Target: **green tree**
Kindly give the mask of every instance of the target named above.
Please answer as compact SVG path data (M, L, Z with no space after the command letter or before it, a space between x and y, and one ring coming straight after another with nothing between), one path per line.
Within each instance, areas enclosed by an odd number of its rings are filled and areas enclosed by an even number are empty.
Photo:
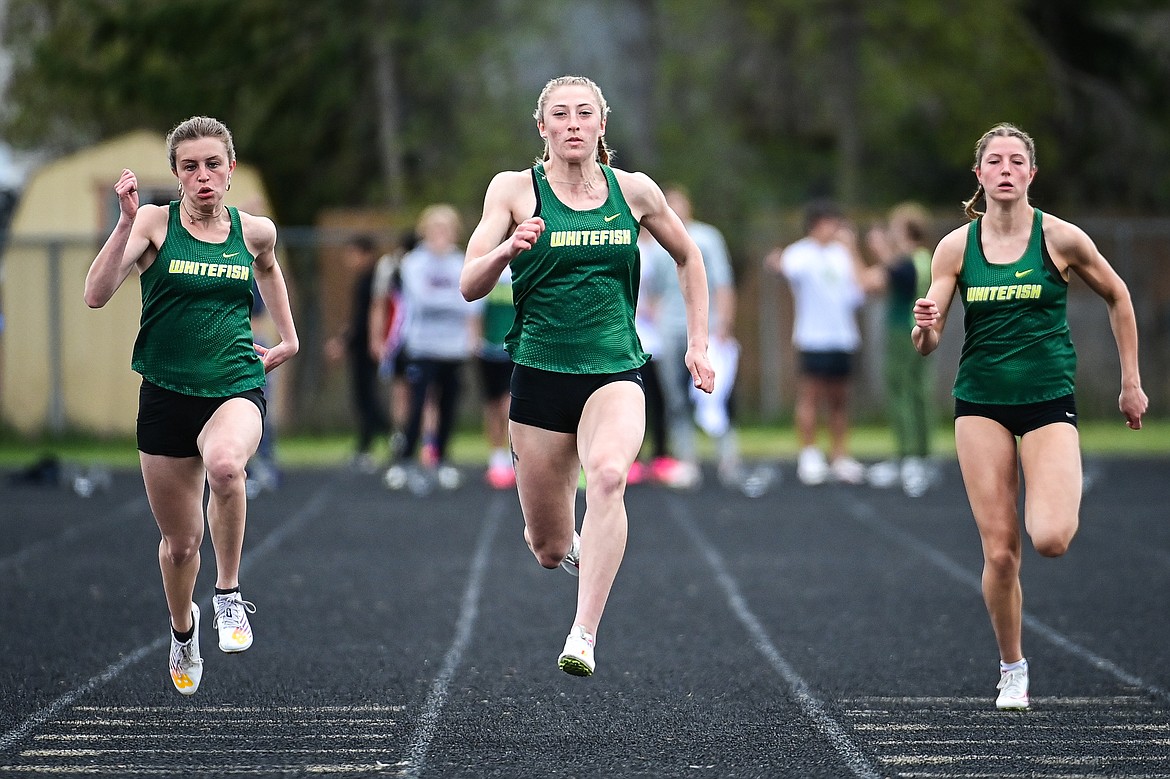
M52 0L13 0L6 39L17 59L5 132L14 142L62 151L143 125L163 133L178 121L196 113L218 116L232 128L239 156L262 169L282 222L309 225L321 207L378 203L394 205L450 197L445 184L465 185L466 168L453 153L469 131L455 120L466 110L475 111L477 133L492 136L499 105L481 101L479 76L495 18L492 3L475 4L474 16L457 0L337 3L277 0Z
M1015 121L1037 137L1045 170L1037 195L1093 207L1150 208L1170 206L1168 119L1165 85L1170 79L1170 28L1159 0L1089 0L1074 4L1024 0L979 4L948 0L865 3L858 0L555 0L535 4L514 0L248 0L9 0L6 43L15 56L15 74L2 114L6 136L14 143L62 151L135 127L165 130L192 113L214 114L232 126L241 158L261 167L282 222L309 225L323 207L378 204L408 209L446 199L471 212L495 170L524 166L539 149L529 112L546 78L572 71L596 77L614 108L610 136L619 150L618 164L689 185L709 219L732 225L749 214L794 206L813 195L831 194L856 207L881 207L904 197L952 204L967 194L972 142L995 121ZM1131 163L1119 177L1115 160L1120 146Z

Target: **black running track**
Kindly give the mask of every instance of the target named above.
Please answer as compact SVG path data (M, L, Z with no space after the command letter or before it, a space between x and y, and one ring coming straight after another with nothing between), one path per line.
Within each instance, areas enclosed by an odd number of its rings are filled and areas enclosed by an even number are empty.
M773 489L755 500L713 484L685 494L638 484L627 493L631 528L628 551L598 637L596 675L583 679L560 673L555 663L573 614L576 579L538 566L524 546L516 494L488 490L471 472L460 490L421 497L384 491L377 478L339 470L295 472L251 504L242 578L245 597L256 603L254 648L237 656L218 652L209 618L202 625L205 677L195 697L179 696L167 676L167 620L157 566L157 537L137 473L116 473L110 488L85 499L60 487L0 485L0 776L221 777L241 776L570 777L1170 777L1170 537L1166 461L1091 461L1081 529L1069 554L1056 562L1025 553L1025 647L1032 669L1033 710L1023 714L994 710L997 653L979 591L981 553L956 466L945 462L937 485L919 500L868 487L801 486L786 462ZM208 539L196 598L209 616L214 571Z

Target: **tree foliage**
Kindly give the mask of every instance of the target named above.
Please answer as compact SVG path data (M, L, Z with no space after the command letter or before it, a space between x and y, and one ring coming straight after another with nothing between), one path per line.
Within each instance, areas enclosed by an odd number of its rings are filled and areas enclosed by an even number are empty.
M972 144L995 121L1014 121L1034 135L1044 172L1036 187L1049 201L1122 210L1166 209L1170 204L1167 84L1170 80L1170 16L1156 0L1087 0L1075 4L1030 0L977 4L948 0L866 3L861 0L551 0L537 5L514 0L357 0L344 4L296 0L10 0L6 44L15 56L15 73L2 113L11 142L62 151L133 128L167 129L193 113L215 114L233 128L239 156L262 169L282 222L309 224L321 208L381 204L414 206L440 199L474 210L492 172L525 166L539 150L530 114L541 84L566 71L591 75L602 85L613 108L608 137L619 150L618 164L690 186L704 214L729 223L746 211L796 205L811 195L832 194L857 207L880 207L909 196L931 203L956 203L969 193Z

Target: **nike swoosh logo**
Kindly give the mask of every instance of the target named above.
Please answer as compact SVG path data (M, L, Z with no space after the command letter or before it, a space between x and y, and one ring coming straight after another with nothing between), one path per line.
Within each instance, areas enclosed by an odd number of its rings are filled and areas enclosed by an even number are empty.
M1066 411L1065 413L1067 418L1072 419L1076 417L1076 414L1072 413Z
M621 215L620 212L611 216L605 217L604 220L607 223L617 218Z
M226 259L231 258L236 256L241 252L228 253L224 252L222 256Z
M1029 270L1019 271L1015 272L1015 278L1022 278L1026 276L1031 273L1035 269L1027 269Z

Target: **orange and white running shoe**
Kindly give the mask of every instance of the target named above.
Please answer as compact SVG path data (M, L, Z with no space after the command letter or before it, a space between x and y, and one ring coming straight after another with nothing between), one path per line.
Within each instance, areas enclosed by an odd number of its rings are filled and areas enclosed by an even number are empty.
M169 672L174 686L182 695L191 695L196 692L201 680L203 665L198 645L200 612L198 606L192 602L193 635L187 642L179 642L171 630L171 648L169 660Z
M256 611L255 605L242 599L241 594L237 591L224 595L215 595L213 599L215 613L213 623L218 631L220 649L226 653L243 652L253 644L253 633L247 615Z

